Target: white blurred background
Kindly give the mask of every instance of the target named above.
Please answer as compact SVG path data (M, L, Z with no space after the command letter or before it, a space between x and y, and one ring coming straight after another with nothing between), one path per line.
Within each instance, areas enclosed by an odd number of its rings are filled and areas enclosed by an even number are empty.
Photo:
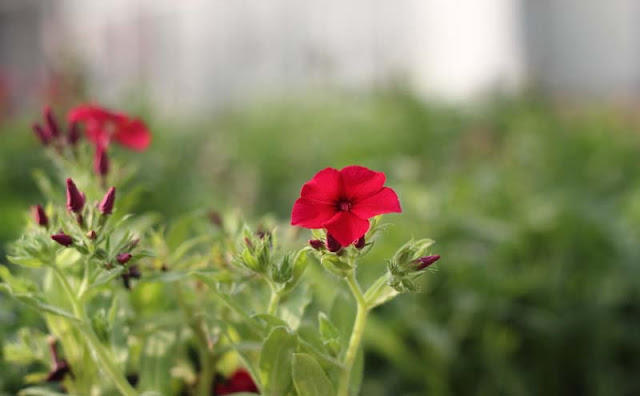
M516 94L528 88L564 100L624 102L634 101L640 90L640 2L629 0L471 0L454 2L446 0L62 0L53 1L0 0L0 101L4 109L15 111L56 97L56 93L69 85L87 90L90 97L107 103L142 94L158 109L169 114L204 112L258 97L268 97L338 89L361 92L392 84L403 84L426 98L456 103L474 102L496 93Z

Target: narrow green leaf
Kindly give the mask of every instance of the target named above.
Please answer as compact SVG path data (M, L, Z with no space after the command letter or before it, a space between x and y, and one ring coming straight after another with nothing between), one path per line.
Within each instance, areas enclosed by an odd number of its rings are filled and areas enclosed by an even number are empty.
M292 381L291 374L292 355L295 351L297 343L297 338L284 327L276 327L268 336L263 345L260 357L259 366L259 373L264 393L271 396L285 395L289 389Z
M100 273L90 287L91 289L96 288L103 285L120 276L125 270L125 266L119 266L110 270L106 270Z
M302 353L297 353L293 355L293 381L299 396L330 396L335 394L332 384L318 362L309 355Z

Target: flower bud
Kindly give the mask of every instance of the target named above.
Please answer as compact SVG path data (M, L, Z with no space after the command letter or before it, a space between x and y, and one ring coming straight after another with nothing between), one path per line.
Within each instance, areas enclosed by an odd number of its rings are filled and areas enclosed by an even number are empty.
M104 215L111 215L114 205L116 192L115 187L110 187L109 189L99 204L99 208L100 212Z
M423 270L440 259L440 255L429 255L431 256L427 256L419 258L414 261L418 264L417 271Z
M116 261L117 259L118 263L125 265L132 257L133 256L129 253L121 253L116 256Z
M41 125L37 124L33 124L32 128L34 132L34 133L41 143L42 145L46 146L50 143L51 139L51 137L48 131L44 129Z
M51 236L51 240L52 239L59 244L64 246L67 247L74 243L72 237L66 234L61 232L62 233L55 234Z
M90 230L86 235L91 240L95 240L97 237L97 235L95 231L94 230Z
M96 150L94 157L94 170L98 175L103 176L107 175L109 171L109 160L106 149L99 147Z
M68 363L65 359L60 358L58 353L56 340L52 338L49 341L50 352L54 363L52 370L48 374L46 378L46 382L57 382L62 380L66 374L71 373L70 367Z
M85 202L85 196L82 194L80 192L71 178L67 178L66 182L67 188L66 187L67 202L67 206L68 210L77 213L81 212L84 206Z
M355 242L354 243L355 248L359 250L363 249L365 246L366 244L364 235Z
M340 243L332 236L329 234L327 234L326 242L326 246L329 251L332 252L338 252L342 247Z
M31 207L32 213L33 216L36 223L41 226L46 228L48 226L49 222L48 217L47 217L45 212L41 205L35 205Z
M78 142L81 136L80 133L79 127L77 122L71 122L68 128L67 140L69 144L73 146L74 145Z
M316 250L321 250L324 246L324 244L322 240L316 239L311 239L313 240L309 240L308 242L311 247Z
M58 125L58 124L52 111L50 107L48 105L45 109L45 117L47 125L47 127L51 136L55 138L56 137L60 135L60 131Z

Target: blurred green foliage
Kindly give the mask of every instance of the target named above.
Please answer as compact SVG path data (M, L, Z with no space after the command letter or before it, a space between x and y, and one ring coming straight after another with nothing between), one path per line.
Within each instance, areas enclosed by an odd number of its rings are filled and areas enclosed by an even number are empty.
M437 274L423 277L419 295L401 297L374 313L367 332L367 367L362 395L631 395L640 393L640 174L640 132L610 111L564 114L543 101L528 98L514 101L497 100L483 108L460 110L426 104L405 92L389 92L360 97L330 96L255 105L224 113L214 120L174 123L149 117L155 140L150 150L142 155L117 152L138 165L144 206L170 218L197 208L224 210L240 207L251 219L268 212L286 222L301 185L322 168L359 164L387 173L387 184L398 191L405 212L385 217L390 226L384 245L376 246L360 276L367 285L386 263L379 261L410 236L429 237L438 241L432 252L442 254ZM39 200L30 173L43 163L26 121L16 121L0 130L0 244L18 237L29 205ZM12 311L2 296L0 337L28 313ZM300 231L301 242L309 234Z

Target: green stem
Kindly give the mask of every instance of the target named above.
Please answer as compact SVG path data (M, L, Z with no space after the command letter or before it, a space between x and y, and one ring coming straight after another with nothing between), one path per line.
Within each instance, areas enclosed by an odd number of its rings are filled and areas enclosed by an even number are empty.
M95 358L99 361L100 367L111 379L114 383L117 389L125 396L137 396L138 392L133 388L122 374L119 369L112 360L109 353L101 342L97 337L90 326L85 324L77 327L85 334L85 340L89 346L95 353Z
M271 295L268 307L267 312L270 315L275 315L281 296L279 290L271 283L270 282L271 290Z
M215 375L215 358L209 338L204 326L205 326L201 318L184 299L179 283L174 284L174 290L177 298L178 304L182 310L190 327L196 336L196 340L199 345L199 357L201 365L201 369L196 390L196 395L206 396L210 395Z
M137 391L131 386L112 360L110 355L95 334L82 308L78 302L69 283L64 275L57 266L53 265L51 267L62 285L65 293L71 304L75 315L83 322L81 324L70 322L74 325L85 335L85 341L91 350L95 351L95 357L99 364L101 369L108 375L122 394L126 396L138 396Z
M359 348L366 323L368 312L367 306L362 292L357 282L354 270L346 276L346 280L357 303L357 311L355 320L347 350L344 357L342 373L340 377L339 386L337 396L348 396L351 379L351 374Z

